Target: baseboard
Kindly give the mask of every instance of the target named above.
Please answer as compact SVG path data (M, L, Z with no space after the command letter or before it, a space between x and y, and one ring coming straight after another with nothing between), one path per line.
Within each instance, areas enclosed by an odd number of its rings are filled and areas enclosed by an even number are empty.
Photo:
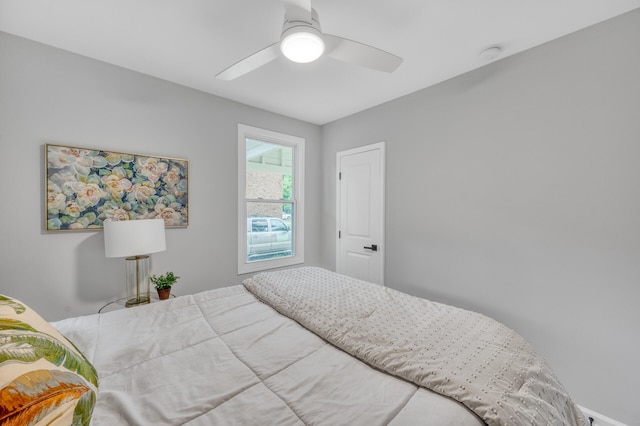
M628 425L610 418L594 411L581 406L578 406L581 410L588 418L593 419L591 425L594 426L628 426Z

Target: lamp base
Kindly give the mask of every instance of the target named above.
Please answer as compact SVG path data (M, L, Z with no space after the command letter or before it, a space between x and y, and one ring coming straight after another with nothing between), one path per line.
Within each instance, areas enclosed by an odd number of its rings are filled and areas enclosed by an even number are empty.
M132 307L136 306L150 303L150 298L148 297L141 297L137 298L133 298L126 301L125 306L128 307Z
M126 289L126 307L132 307L150 303L149 277L150 263L149 255L143 255L141 256L132 256L126 258L126 274L127 278Z

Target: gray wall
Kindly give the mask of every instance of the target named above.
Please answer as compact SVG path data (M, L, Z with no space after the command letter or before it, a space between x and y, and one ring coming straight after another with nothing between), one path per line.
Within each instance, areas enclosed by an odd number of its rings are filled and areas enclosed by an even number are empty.
M190 159L190 224L188 228L167 230L167 251L152 255L152 273L174 272L182 278L174 288L176 294L186 294L241 282L244 277L237 275L237 126L239 122L306 138L306 241L319 241L321 170L321 129L317 126L269 113L100 62L9 35L0 32L0 181L4 183L0 225L0 292L21 299L50 320L96 312L100 305L124 293L124 259L105 259L102 232L43 233L44 143L50 143ZM307 264L318 264L321 246L309 244L305 252Z
M492 64L443 83L323 127L324 184L323 221L326 229L335 229L335 152L383 140L387 141L386 284L393 288L486 313L516 329L538 347L578 403L628 424L640 425L640 408L635 387L640 380L640 176L640 10ZM335 245L332 234L327 232L323 246L324 265L335 266Z

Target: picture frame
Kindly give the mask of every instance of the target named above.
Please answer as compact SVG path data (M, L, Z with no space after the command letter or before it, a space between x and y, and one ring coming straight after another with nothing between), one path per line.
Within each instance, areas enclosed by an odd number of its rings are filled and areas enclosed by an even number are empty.
M108 150L74 147L45 143L45 231L102 230L104 220L127 220L163 218L167 228L188 226L189 220L188 199L189 160L151 155L125 153Z

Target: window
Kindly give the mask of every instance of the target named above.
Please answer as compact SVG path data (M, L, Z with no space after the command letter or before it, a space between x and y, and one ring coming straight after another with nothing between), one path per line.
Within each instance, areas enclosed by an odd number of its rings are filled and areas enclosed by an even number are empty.
M238 273L241 274L279 267L302 263L304 259L303 229L304 217L303 191L304 185L304 138L297 137L240 124L238 124L238 209L239 213L238 232Z

